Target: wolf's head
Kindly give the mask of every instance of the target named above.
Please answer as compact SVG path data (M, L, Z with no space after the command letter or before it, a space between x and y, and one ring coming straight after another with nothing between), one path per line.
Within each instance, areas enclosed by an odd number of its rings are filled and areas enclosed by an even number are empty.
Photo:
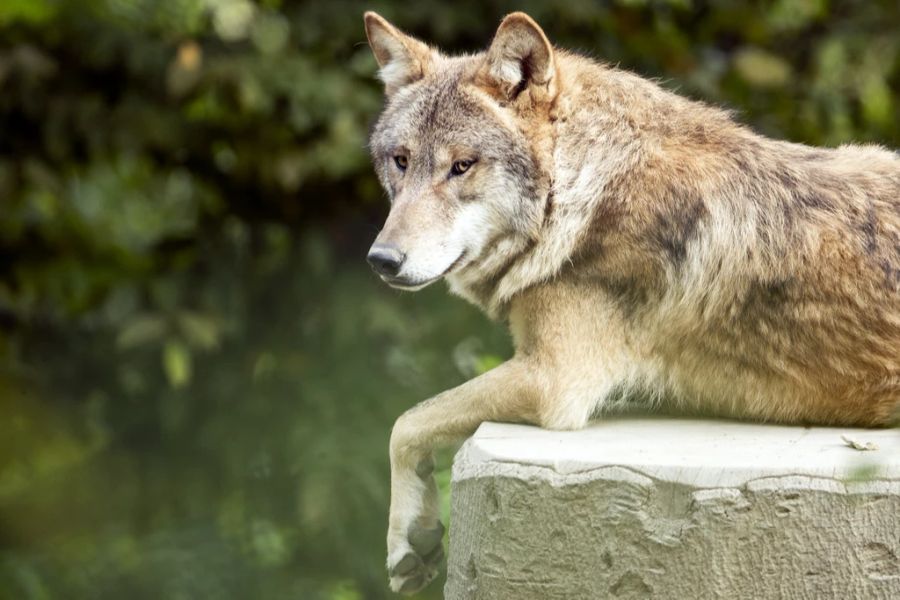
M385 86L387 104L373 131L370 146L376 171L391 200L391 211L367 258L384 281L397 288L416 290L447 276L464 277L489 261L493 249L500 244L523 245L537 236L544 214L550 183L548 162L552 144L549 126L557 79L553 50L540 28L522 12L509 15L502 22L488 51L474 56L449 57L404 34L375 13L365 13L366 32Z

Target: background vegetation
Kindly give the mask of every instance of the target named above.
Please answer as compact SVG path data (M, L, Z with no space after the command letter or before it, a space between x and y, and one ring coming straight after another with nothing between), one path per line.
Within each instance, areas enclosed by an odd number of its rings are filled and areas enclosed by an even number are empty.
M375 8L407 30L452 52L484 48L503 13L529 11L556 42L656 78L688 95L738 109L740 119L773 136L827 146L855 140L900 147L900 8L895 0L695 0L382 2L246 0L3 0L0 4L0 266L0 597L14 599L77 598L379 598L387 595L383 550L388 494L387 441L392 420L406 407L495 364L511 352L504 331L437 287L413 296L387 290L367 269L362 258L387 210L365 152L367 129L379 110L382 96L362 27L362 10ZM446 488L448 455L439 476ZM437 584L425 596L440 597Z

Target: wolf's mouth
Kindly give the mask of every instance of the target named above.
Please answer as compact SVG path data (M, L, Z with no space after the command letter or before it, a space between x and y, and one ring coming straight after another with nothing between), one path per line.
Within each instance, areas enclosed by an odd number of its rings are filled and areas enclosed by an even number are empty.
M380 276L383 281L392 287L407 291L417 291L439 280L453 271L462 263L466 256L467 251L463 250L457 258L441 273L431 278L421 280L411 281L398 277L393 278L382 275Z

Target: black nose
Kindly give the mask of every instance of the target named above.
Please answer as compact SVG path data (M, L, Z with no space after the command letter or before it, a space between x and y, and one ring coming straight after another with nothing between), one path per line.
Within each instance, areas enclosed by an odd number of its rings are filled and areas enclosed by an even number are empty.
M394 277L399 273L402 264L406 256L394 246L377 244L372 246L367 257L367 260L375 271L383 276Z

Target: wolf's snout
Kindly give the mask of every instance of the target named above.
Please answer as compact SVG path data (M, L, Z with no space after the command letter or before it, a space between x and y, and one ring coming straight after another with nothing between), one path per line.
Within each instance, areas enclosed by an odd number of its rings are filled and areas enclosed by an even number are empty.
M405 258L405 254L395 247L391 245L376 244L371 247L367 257L367 261L378 274L389 277L396 277L399 272Z

